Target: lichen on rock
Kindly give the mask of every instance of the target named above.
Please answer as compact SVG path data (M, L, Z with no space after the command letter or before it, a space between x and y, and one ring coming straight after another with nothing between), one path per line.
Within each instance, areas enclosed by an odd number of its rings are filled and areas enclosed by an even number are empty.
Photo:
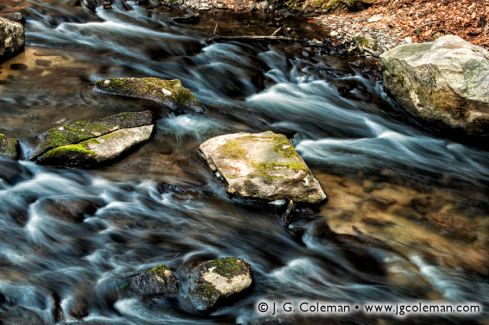
M458 36L448 35L439 38L433 42L427 43L401 45L380 55L384 78L384 85L396 99L402 107L426 120L440 122L449 127L463 129L469 134L486 136L489 129L489 78L489 51L465 41Z
M19 145L18 140L14 138L10 138L0 133L0 155L3 155L8 157L12 159L17 159L19 155Z
M236 195L240 197L269 201L282 200L292 200L298 203L319 204L327 198L320 185L286 136L269 132L254 134L242 133L223 135L208 140L200 146L199 151L202 157L214 172L219 173L227 184L227 190L229 194Z
M167 80L149 77L144 78L116 78L97 81L95 85L96 89L105 93L130 97L141 98L155 101L175 110L178 109L183 110L202 111L202 105L198 99L193 95L191 91L183 86L180 80L176 79L172 80Z
M180 283L171 270L165 264L161 264L140 273L132 278L130 284L131 289L143 297L172 297L178 294L180 287Z
M220 304L226 302L226 300L242 292L250 287L253 281L251 268L248 263L241 259L233 257L227 257L212 260L202 263L193 269L190 275L188 297L194 309L198 311L209 311L215 308Z

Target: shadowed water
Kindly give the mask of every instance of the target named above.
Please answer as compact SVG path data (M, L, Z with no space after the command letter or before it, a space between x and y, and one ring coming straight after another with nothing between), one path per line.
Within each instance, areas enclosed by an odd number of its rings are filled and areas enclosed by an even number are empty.
M224 18L206 14L199 25L179 25L171 23L172 12L148 12L137 6L92 11L60 0L54 4L35 2L27 9L27 52L2 65L0 72L0 132L20 138L25 157L31 151L38 133L74 119L101 117L120 112L150 109L157 113L157 130L154 139L117 163L100 169L86 170L42 167L27 161L16 162L0 157L0 312L7 323L43 324L81 322L99 324L265 323L255 312L254 305L258 300L309 299L352 302L440 299L478 302L488 307L488 229L489 156L486 150L444 138L402 113L383 90L376 66L359 59L330 56L296 44L239 43L207 43L219 19L219 34L270 34L277 28L272 20L254 21L250 17ZM331 199L313 218L298 220L285 229L279 220L281 210L231 198L196 155L199 143L213 136L235 132L259 132L269 130L294 135L293 141ZM254 270L255 284L248 296L205 317L193 314L183 293L177 299L141 301L124 286L130 276L162 262L168 265L184 283L187 268L202 260L233 255L247 260ZM206 106L205 113L176 113L147 101L104 95L93 91L94 80L123 76L149 76L180 79ZM355 314L342 319L346 322L378 323L378 318ZM287 323L307 323L312 321L292 315L281 320ZM437 319L439 323L474 323L470 320L453 318ZM447 226L435 222L440 215L454 222ZM300 35L301 22L285 22ZM384 317L385 323L396 323L395 319ZM411 322L429 323L421 318Z

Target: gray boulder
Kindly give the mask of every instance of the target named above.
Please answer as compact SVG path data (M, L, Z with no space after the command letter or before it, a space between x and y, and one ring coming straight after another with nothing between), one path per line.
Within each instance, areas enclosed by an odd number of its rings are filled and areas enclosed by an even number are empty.
M180 287L180 284L178 280L166 265L161 264L139 274L132 278L130 284L131 289L138 293L141 297L172 297L177 295Z
M14 56L23 51L25 44L25 34L23 25L21 23L6 19L0 17L0 62L8 59Z
M291 200L297 203L318 204L325 200L326 196L318 182L286 136L268 131L263 133L254 134L246 133L240 133L224 135L209 139L198 148L202 157L213 171L223 178L227 185L227 193L245 198L269 201L282 200Z
M40 136L40 142L31 158L42 164L72 166L90 167L116 159L124 153L135 146L150 139L154 128L152 112L148 111L142 112L131 112L118 114L101 119L84 121L75 121L60 127L48 130Z
M202 106L198 99L193 95L191 91L183 86L180 80L167 80L149 77L144 78L116 78L97 81L94 87L99 91L109 94L146 99L160 103L172 109L197 111L202 111Z
M450 127L463 129L468 133L474 135L486 135L489 128L489 51L465 41L457 36L445 36L438 38L435 42L401 45L380 55L385 86L404 109L427 120L440 122Z
M251 286L253 281L251 268L249 264L243 260L232 257L227 257L208 261L200 264L191 271L189 279L188 297L194 310L201 312L209 311L213 309L247 289Z
M10 138L0 133L0 155L3 155L8 157L12 159L17 159L19 154L19 145L18 140L14 138Z

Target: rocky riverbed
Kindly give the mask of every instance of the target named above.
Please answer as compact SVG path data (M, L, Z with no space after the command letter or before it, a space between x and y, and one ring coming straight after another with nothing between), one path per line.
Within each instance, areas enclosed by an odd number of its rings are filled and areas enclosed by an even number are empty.
M456 37L441 38L433 43L404 46L385 53L379 62L357 56L339 56L349 52L319 38L304 19L201 13L197 17L156 5L103 1L92 4L60 0L52 3L20 3L25 19L26 49L1 64L0 77L0 192L0 260L0 317L5 324L112 324L322 322L325 318L296 315L264 316L255 309L259 300L310 299L363 304L368 301L402 302L423 300L477 303L487 308L488 236L489 157L483 142L485 131L475 136L467 124L436 123L423 113L427 108L461 122L474 121L484 130L485 106L462 106L459 101L486 101L487 52ZM472 316L412 318L413 322L460 323L487 322L487 311ZM371 317L360 312L333 319L342 322L395 322L394 317ZM446 96L457 99L443 107L438 99ZM423 59L434 69L420 69L415 63ZM433 80L437 81L404 88L418 80ZM445 66L459 66L456 74Z

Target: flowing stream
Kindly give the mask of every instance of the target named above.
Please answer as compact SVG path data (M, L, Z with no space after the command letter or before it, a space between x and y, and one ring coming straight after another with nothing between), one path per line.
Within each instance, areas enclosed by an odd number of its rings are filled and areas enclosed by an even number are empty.
M259 323L267 321L255 313L255 303L260 300L307 299L347 302L441 300L478 302L489 309L489 270L489 153L483 149L446 138L403 113L384 91L376 65L361 59L335 56L295 44L232 41L217 43L207 42L219 20L218 33L230 35L271 34L277 27L274 19L206 14L196 26L171 23L172 12L149 12L135 5L92 12L69 1L31 2L26 14L26 52L0 66L0 132L20 138L23 152L28 155L39 132L72 120L107 116L119 112L152 109L158 116L155 138L116 164L92 170L42 167L31 162L0 159L0 313L7 324L50 324L59 323L116 324ZM199 159L196 149L204 140L222 134L238 132L259 132L268 130L292 135L297 148L329 196L329 201L313 218L301 219L284 228L280 221L280 210L228 197L222 185ZM183 282L187 268L199 261L232 255L249 261L254 271L255 285L246 297L206 316L192 314L183 295L175 299L143 301L122 289L127 277L162 262L170 266ZM206 106L205 113L176 113L147 101L99 94L92 89L98 79L125 76L149 76L180 79ZM396 324L396 318L354 314L343 318L344 322ZM437 323L474 324L475 319L444 317ZM291 315L281 320L286 323L308 323L312 319ZM300 36L303 26L301 21L289 21L290 29ZM476 320L482 323L489 319L487 310ZM412 318L411 323L430 323L424 318ZM76 211L75 219L66 217L66 210Z

